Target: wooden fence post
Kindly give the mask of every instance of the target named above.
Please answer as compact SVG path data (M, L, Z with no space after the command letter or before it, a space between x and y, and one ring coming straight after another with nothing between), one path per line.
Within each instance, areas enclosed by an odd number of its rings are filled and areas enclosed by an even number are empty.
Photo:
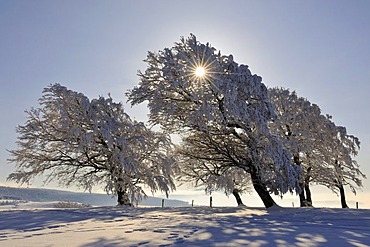
M162 199L162 209L164 206L164 199Z
M210 206L212 209L212 196L210 196Z

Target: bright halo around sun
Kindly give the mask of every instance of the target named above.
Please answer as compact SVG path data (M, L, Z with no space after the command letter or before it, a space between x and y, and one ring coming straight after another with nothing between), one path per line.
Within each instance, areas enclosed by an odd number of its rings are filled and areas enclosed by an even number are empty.
M194 72L197 77L204 77L206 73L206 71L204 67L200 67L200 66L196 68L195 71L196 72Z

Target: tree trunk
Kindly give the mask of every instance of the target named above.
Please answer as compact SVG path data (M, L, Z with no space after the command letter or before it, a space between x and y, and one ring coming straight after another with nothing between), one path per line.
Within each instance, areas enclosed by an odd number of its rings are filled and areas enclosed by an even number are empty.
M238 206L244 206L244 205L241 198L239 194L239 190L238 189L234 189L233 191L233 195L234 195L237 202Z
M118 200L117 198L118 205L127 206L133 206L130 201L126 192L121 189L117 191Z
M270 194L267 190L265 186L266 185L263 185L261 180L255 169L252 169L251 176L251 178L253 185L254 188L260 197L264 204L266 208L269 208L275 205L276 205Z
M299 193L300 205L300 207L305 207L307 206L307 202L305 196L305 188L304 183L299 183L299 185L301 188L301 193Z
M342 208L349 208L346 202L344 187L343 185L338 185L339 191L340 191L341 203Z
M299 195L300 203L300 207L305 207L307 206L307 202L305 196L305 184L303 179L302 180L299 184L299 185L301 189L301 193ZM295 154L293 157L295 165L301 166L301 162L299 156L299 154ZM301 176L303 177L303 175Z
M341 202L342 209L343 208L349 208L346 202L344 187L342 183L343 179L342 176L339 176L341 177L337 180L334 180L334 181L340 192ZM336 161L335 159L335 165L337 172L339 169L339 171L341 170L341 166L337 159ZM341 173L339 174L342 175Z
M309 184L311 175L311 171L312 169L310 166L307 170L307 173L305 178L304 189L306 193L306 206L308 206L312 207L313 203L312 205L312 200L310 188Z
M313 206L312 201L311 193L309 185L309 183L305 183L304 188L305 188L306 196L306 206L312 207Z

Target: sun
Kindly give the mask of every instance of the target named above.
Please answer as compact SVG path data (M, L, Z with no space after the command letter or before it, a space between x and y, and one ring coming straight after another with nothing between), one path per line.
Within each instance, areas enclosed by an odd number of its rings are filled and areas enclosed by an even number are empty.
M194 72L194 74L198 77L204 77L206 73L206 71L204 67L199 66L198 68L197 66Z

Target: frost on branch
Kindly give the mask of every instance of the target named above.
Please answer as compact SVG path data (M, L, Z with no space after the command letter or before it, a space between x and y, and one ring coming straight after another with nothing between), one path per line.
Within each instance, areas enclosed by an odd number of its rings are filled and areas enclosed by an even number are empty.
M57 181L64 186L76 185L85 190L90 190L97 185L103 185L107 193L118 195L118 203L127 205L139 202L145 194L141 186L148 186L152 192L159 190L167 193L175 188L172 178L174 161L169 153L172 144L167 136L158 132L151 131L142 124L133 120L123 111L122 104L113 102L111 98L100 97L90 101L85 95L70 90L58 84L54 84L44 89L43 95L39 100L41 107L26 111L27 121L24 126L17 126L18 139L17 143L18 148L10 151L12 157L8 160L16 164L16 171L9 175L8 179L21 183L31 183L34 177L43 175L46 183Z
M182 144L178 146L177 150L178 158L181 168L180 180L184 182L192 181L196 187L204 187L207 193L211 193L215 191L222 190L228 195L232 194L235 190L239 193L250 192L252 188L250 176L243 168L244 166L242 162L239 162L239 158L236 153L237 143L233 143L233 145L229 145L223 140L222 141L215 136L208 135L205 133L197 132L184 138Z
M253 184L259 191L267 197L269 192L280 194L299 189L298 182L299 173L296 167L291 164L289 153L285 151L279 139L270 133L267 124L275 115L272 105L269 101L267 89L259 75L252 75L247 65L240 65L235 62L232 56L225 56L209 45L198 42L193 34L187 39L182 38L174 47L165 49L157 53L149 52L146 61L148 66L145 72L139 72L140 80L139 85L127 93L130 102L133 105L148 101L150 123L158 124L169 133L177 133L183 136L198 135L217 137L216 145L232 146L236 151L238 162L227 156L228 167L237 167L252 175ZM204 68L204 76L200 77L195 75L195 70L199 67ZM195 158L203 162L213 158L207 157ZM274 202L269 198L266 207L272 206ZM218 148L210 147L216 153L221 152ZM224 171L225 177L230 168L225 167Z

